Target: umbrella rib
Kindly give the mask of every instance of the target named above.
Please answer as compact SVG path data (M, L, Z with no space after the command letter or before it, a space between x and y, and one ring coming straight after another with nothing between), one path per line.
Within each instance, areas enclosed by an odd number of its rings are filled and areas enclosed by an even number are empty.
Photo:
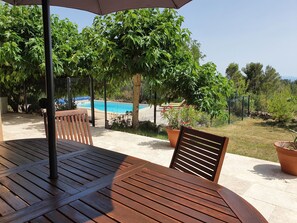
M180 7L175 3L175 0L173 0L174 7L177 9Z
M101 14L103 14L101 7L101 2L100 4L101 0L97 0L99 10L99 14L103 15Z

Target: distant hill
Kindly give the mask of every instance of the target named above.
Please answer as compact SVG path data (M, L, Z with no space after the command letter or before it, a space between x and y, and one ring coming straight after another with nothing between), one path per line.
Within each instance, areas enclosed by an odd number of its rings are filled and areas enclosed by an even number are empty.
M284 76L280 77L283 79L287 79L293 81L297 80L297 76Z

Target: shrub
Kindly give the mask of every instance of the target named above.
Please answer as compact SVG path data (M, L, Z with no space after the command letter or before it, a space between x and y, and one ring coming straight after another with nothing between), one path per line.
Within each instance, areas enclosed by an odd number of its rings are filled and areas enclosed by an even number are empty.
M194 106L184 106L180 108L168 107L170 108L164 108L161 114L163 118L167 120L168 122L168 126L169 126L174 129L179 129L181 125L182 126L192 127L203 126L208 126L209 119L209 115L206 115L206 113L196 110Z
M254 101L254 110L258 111L267 112L268 106L268 100L266 95L262 94L256 95L255 94L253 95Z
M216 127L225 125L227 123L228 119L228 113L226 112L222 112L220 115L213 119L212 118L211 126L216 126Z
M279 122L286 122L290 120L294 117L295 108L296 106L294 102L295 101L293 97L290 92L291 91L285 90L282 91L274 94L272 98L268 100L268 110L271 114L273 118L274 118Z

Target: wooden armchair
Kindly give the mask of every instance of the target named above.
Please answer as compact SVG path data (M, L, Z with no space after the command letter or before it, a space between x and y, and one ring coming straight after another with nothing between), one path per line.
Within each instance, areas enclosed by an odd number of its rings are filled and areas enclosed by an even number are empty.
M93 145L92 138L90 131L89 119L88 117L87 110L85 109L80 109L76 110L72 110L58 111L56 113L56 130L57 138L59 139L63 139L75 141L79 142L84 144ZM46 112L44 115L44 119L46 135L47 135L47 131L48 125Z
M178 170L182 172L185 172L193 174L217 183L218 181L223 162L227 147L228 141L228 137L223 137L200 131L182 126L179 137L173 156L170 167Z

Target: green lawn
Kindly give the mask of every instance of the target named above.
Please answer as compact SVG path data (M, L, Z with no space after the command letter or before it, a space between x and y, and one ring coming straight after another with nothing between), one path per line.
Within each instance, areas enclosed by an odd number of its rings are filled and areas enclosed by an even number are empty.
M228 147L227 152L261 159L277 162L278 160L273 144L276 141L292 141L293 137L292 133L285 129L277 126L271 122L266 122L260 119L247 118L242 121L238 121L232 124L219 127L199 128L204 131L205 131L219 135L229 137L229 143ZM142 130L138 130L127 129L123 130L128 132L147 136L162 139L167 139L167 134L163 131L160 133L149 132Z
M264 121L260 119L247 118L242 121L239 121L233 124L220 127L212 128L204 128L203 130L216 134L229 137L229 143L227 152L261 159L278 162L278 158L273 145L275 141L292 141L293 137L292 133L285 129Z

